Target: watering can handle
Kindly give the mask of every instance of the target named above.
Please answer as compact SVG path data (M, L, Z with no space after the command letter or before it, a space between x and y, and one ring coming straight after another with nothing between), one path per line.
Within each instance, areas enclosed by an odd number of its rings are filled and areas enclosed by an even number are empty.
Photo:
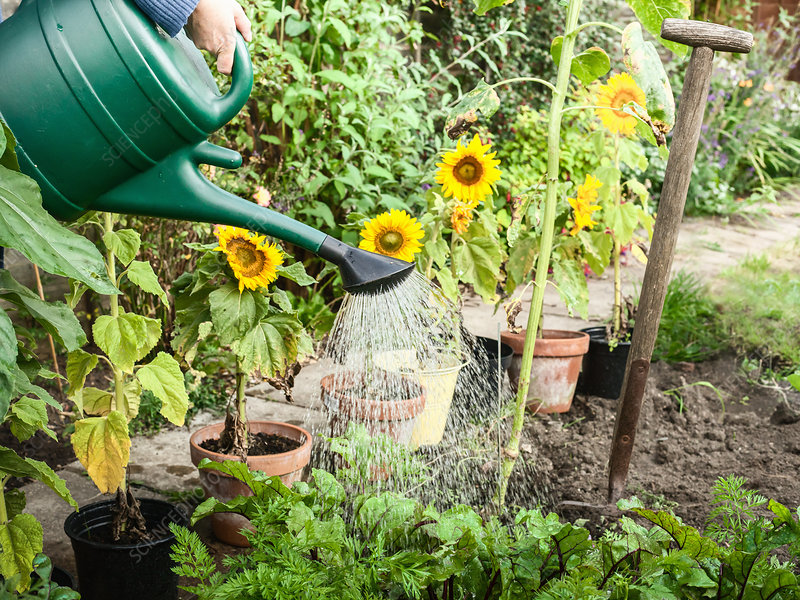
M208 131L215 131L232 120L239 112L249 99L253 85L253 67L247 46L241 34L237 33L233 68L231 76L231 85L229 90L212 104L210 108L203 106L202 110L208 112L206 122L200 125Z
M202 141L195 146L185 147L171 154L149 170L136 176L98 198L90 207L94 210L236 226L281 239L317 254L328 235L286 216L224 191L209 181L199 170L199 164L205 164L229 169L241 166L242 158L238 152Z

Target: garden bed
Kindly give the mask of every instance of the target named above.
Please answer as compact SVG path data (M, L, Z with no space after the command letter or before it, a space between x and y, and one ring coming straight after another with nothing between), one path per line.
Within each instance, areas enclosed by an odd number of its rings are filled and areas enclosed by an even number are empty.
M650 507L669 507L689 524L702 527L708 515L712 498L711 488L719 476L734 474L746 477L751 488L792 508L800 503L800 393L780 390L751 381L740 369L741 362L730 356L697 364L683 363L672 365L661 362L652 365L633 453L627 489ZM522 451L525 462L534 464L555 510L566 519L586 518L600 526L603 516L616 514L606 506L607 467L617 401L578 396L567 414L537 416L527 421ZM680 390L683 408L676 398L663 392L689 385ZM714 390L704 385L690 385L702 381L712 384L723 396L724 407Z

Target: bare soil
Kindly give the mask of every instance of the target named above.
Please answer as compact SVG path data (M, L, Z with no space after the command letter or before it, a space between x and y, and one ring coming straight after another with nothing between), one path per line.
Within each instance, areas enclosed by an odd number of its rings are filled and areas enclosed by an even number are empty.
M751 381L740 369L740 362L731 356L697 364L681 363L674 365L655 363L651 368L628 477L627 494L637 496L648 505L657 508L670 507L689 524L702 527L709 513L713 485L720 476L735 474L747 478L747 486L792 508L800 506L800 393ZM546 489L544 496L565 519L587 518L598 526L607 517L615 516L615 509L607 504L608 465L617 401L578 395L568 413L557 415L538 415L528 419L522 445L523 471L527 468L538 474L538 485L524 480L512 484L511 496L518 502L528 486ZM681 387L682 405L664 391ZM709 383L722 393L722 402L713 389L696 383L702 381Z
M261 456L277 454L291 451L301 446L302 442L275 434L259 433L254 434L249 434L248 456ZM220 449L220 439L210 439L201 442L200 446L205 449L212 452L227 454L234 454L234 452Z

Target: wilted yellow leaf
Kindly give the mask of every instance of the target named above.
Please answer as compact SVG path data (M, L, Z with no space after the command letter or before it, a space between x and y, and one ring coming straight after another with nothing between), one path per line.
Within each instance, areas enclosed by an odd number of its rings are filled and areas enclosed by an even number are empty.
M131 441L129 437L127 419L120 411L112 411L106 416L81 419L75 423L75 432L70 439L77 457L102 494L116 492L124 481L126 467L129 461Z

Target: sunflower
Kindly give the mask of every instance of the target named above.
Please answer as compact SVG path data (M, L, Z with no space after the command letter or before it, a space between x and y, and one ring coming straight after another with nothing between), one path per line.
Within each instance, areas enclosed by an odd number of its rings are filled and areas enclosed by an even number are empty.
M455 151L443 155L443 162L436 164L439 168L436 175L436 182L442 184L445 197L453 196L459 201L466 204L472 208L476 207L484 198L492 193L492 186L501 178L501 173L497 166L501 161L494 159L496 152L488 152L492 149L490 144L482 145L477 133L467 147L463 146L460 139Z
M382 213L373 219L367 220L360 234L362 238L359 248L400 259L409 262L414 261L414 254L420 252L422 246L420 241L424 234L421 224L404 210L392 209L391 211Z
M451 224L454 231L458 234L462 234L466 232L473 218L473 209L471 206L460 203L456 203L451 214Z
M583 228L590 228L597 224L592 218L592 214L602 208L594 204L598 196L597 190L603 185L599 180L591 175L587 175L584 183L579 186L577 190L576 198L569 198L568 201L574 212L574 226L569 232L571 236L576 236Z
M645 109L646 98L644 93L628 73L623 73L612 76L608 81L606 86L599 86L596 106L620 109L628 103L634 102ZM612 132L628 136L632 134L636 126L637 121L636 117L621 110L609 110L605 108L599 108L596 112L606 128Z
M265 237L237 227L226 226L221 228L216 232L220 246L214 249L225 253L227 260L239 282L240 294L245 287L252 290L262 287L266 287L277 279L277 267L283 263L283 255L276 245L267 242Z

